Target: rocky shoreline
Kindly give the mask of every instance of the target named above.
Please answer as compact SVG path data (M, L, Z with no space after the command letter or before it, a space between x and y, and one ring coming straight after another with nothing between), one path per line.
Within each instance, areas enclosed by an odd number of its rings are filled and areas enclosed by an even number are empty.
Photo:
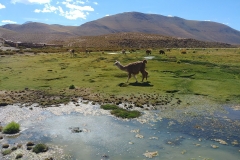
M27 88L26 89L17 91L0 91L0 106L5 106L15 104L17 103L24 106L28 105L29 106L36 103L40 106L44 108L46 107L57 106L61 104L66 104L70 102L76 103L80 97L84 100L92 101L93 103L104 104L109 103L119 105L119 104L128 103L129 105L124 107L128 109L133 107L137 107L142 108L146 107L146 109L157 109L157 106L166 105L180 105L182 101L178 98L174 98L174 93L168 93L165 95L161 95L157 93L149 94L139 94L141 93L127 95L123 96L115 95L108 95L104 94L96 93L87 88L64 89L58 92L60 93L52 93L48 91L35 90L31 90Z

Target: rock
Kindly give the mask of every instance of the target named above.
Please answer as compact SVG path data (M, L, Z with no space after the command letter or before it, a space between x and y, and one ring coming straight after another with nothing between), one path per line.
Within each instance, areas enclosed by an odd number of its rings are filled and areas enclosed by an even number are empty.
M3 143L2 148L8 148L9 146L9 144L4 144Z
M1 104L0 102L0 107L1 107L9 105L8 103L2 102Z
M78 127L74 127L72 128L72 127L68 129L70 129L72 133L79 133L84 131L82 130Z
M129 142L130 145L135 144L133 142Z
M143 155L148 158L152 158L158 156L158 151L151 152L147 151L143 154Z
M22 147L22 144L17 144L17 147L20 148Z
M140 139L144 138L144 136L140 134L138 134L134 137L138 138L142 138Z
M25 145L28 146L33 146L36 145L32 142L29 142Z
M20 154L17 154L15 159L19 159L23 157L23 154L19 153Z
M109 159L109 156L105 154L101 156L103 157L101 158L108 159Z
M221 143L219 144L227 145L227 142L221 139L214 139L214 141Z
M220 148L216 145L211 145L211 147L215 149Z
M27 146L27 150L32 150L33 147L31 146Z
M14 146L14 148L13 146L11 150L13 151L17 150L17 147Z

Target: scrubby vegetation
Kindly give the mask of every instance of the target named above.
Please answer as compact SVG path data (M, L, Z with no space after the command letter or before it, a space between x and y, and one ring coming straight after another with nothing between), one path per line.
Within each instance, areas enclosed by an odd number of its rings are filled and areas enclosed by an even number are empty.
M181 54L181 50L177 48L171 48L171 52L165 49L165 54L159 54L159 49L152 48L152 58L148 59L144 49L132 48L135 52L130 53L128 49L126 55L121 54L121 49L114 51L108 51L104 50L104 54L100 51L93 50L89 55L84 52L80 52L80 48L75 47L77 57L72 57L66 48L57 49L59 53L49 53L31 54L27 53L1 57L0 77L1 87L6 96L0 96L0 105L10 104L20 102L25 103L34 102L38 103L42 106L49 106L61 103L66 103L79 97L97 102L109 103L113 102L126 101L131 102L136 106L138 104L162 104L171 103L171 98L164 99L166 95L173 95L177 98L186 95L201 95L221 103L230 103L239 102L239 97L240 83L239 78L240 58L239 49L231 49L211 48L213 49L199 48L193 49L189 48L185 48L187 54ZM127 79L127 74L121 71L114 65L115 60L121 61L123 65L136 61L142 60L147 59L146 69L149 73L148 81L144 83L135 83L135 78L130 78L129 83L125 83ZM139 74L137 79L141 79L141 74ZM173 93L168 91L178 91ZM75 89L68 89L76 87Z
M42 152L46 152L48 150L48 146L44 144L37 144L37 145L33 147L33 152L35 152L37 154Z
M10 123L6 125L3 129L3 133L8 134L15 134L19 132L20 130L20 124L17 123L13 121L13 122Z
M115 115L116 117L127 118L131 119L132 118L136 118L142 115L141 114L139 111L131 111L126 109L120 108L118 106L110 104L105 104L107 105L101 105L101 108L107 110L111 110L111 114Z
M114 110L120 108L118 106L111 104L104 104L106 105L101 105L100 109L101 108L105 110Z
M4 156L12 153L12 150L11 149L7 149L3 151L2 152L3 157Z
M74 85L70 85L69 88L70 89L75 89L75 86Z

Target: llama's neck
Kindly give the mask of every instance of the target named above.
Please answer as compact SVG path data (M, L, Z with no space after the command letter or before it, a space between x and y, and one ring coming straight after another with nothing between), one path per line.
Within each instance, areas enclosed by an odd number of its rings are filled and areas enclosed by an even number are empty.
M117 63L117 66L120 70L127 71L127 68L119 63Z

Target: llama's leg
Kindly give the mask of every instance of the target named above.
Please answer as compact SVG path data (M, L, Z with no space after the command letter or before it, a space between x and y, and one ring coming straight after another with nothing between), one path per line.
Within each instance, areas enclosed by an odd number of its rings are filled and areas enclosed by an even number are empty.
M138 82L135 74L133 74L134 78L135 78L136 82Z
M127 82L127 84L130 78L131 78L131 74L129 73L128 72L128 77Z
M145 71L145 76L147 82L148 73L149 72Z
M145 74L144 71L141 71L142 77L142 83L144 79L145 78Z

